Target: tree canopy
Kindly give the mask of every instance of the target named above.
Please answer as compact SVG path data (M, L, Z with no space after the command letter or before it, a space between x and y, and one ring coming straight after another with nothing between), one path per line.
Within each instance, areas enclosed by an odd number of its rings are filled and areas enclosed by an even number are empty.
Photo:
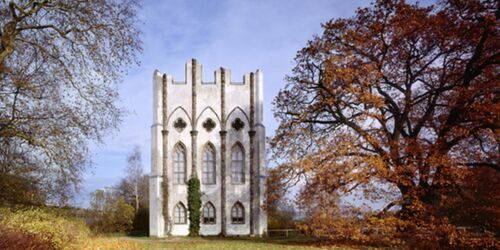
M78 183L83 170L89 165L88 141L100 142L106 133L117 126L123 113L115 103L118 97L117 84L125 73L127 66L138 63L136 54L141 51L140 33L137 27L138 20L136 13L139 6L136 0L95 0L91 1L35 0L10 1L2 0L0 5L0 174L21 177L32 183L36 183L38 189L46 191L49 199L65 198Z
M381 0L366 8L359 8L353 18L331 20L323 24L323 33L310 41L297 54L293 71L287 78L287 84L274 101L274 113L280 124L276 134L271 143L276 158L287 159L280 167L288 182L295 177L306 181L298 199L302 202L322 216L329 211L325 194L350 194L361 191L369 199L387 198L383 212L396 211L399 218L417 223L437 218L444 222L451 215L443 212L451 197L464 195L464 184L484 168L495 173L500 172L500 83L498 73L500 69L499 6L497 1L462 0L447 0L428 7L394 0ZM490 201L496 197L488 196Z

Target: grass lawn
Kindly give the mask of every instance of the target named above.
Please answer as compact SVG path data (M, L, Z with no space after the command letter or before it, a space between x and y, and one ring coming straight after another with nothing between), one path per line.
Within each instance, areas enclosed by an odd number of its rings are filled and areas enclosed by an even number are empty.
M187 237L173 237L165 239L154 239L146 237L128 237L123 236L119 237L103 237L95 239L94 242L90 248L99 249L181 249L185 250L196 249L219 250L233 249L242 250L279 249L354 249L349 247L329 246L320 246L310 239L300 238L289 239L269 238L252 238L248 237L232 238L210 237L197 238Z

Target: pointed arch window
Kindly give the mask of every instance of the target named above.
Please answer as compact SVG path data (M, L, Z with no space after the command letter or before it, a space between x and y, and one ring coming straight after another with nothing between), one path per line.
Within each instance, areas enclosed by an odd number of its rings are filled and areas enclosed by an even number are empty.
M203 208L203 223L206 224L214 224L216 223L215 216L215 209L214 205L210 202L207 202Z
M209 143L204 147L203 151L202 158L203 169L202 178L202 183L205 184L215 184L216 182L216 175L215 171L216 163L215 150L214 146L210 143Z
M245 164L244 155L244 151L242 145L238 143L233 146L231 153L231 179L233 184L243 184L244 182L244 162Z
M244 209L243 205L239 202L236 202L233 206L231 210L231 215L232 223L235 224L244 224L245 222L244 220L245 216Z
M187 220L186 215L186 209L182 202L179 202L174 208L174 224L186 224Z
M177 144L174 149L173 154L173 183L176 184L185 184L186 180L186 152L185 147L181 144Z

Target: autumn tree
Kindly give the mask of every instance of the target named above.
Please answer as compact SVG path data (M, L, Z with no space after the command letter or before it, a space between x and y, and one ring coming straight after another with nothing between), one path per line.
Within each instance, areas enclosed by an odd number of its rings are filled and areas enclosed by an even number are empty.
M125 72L126 67L137 63L136 54L142 49L136 24L138 4L135 0L98 0L88 1L38 0L25 0L13 1L1 0L0 6L0 172L6 176L14 176L36 184L39 189L47 192L47 200L64 200L78 183L85 167L89 165L88 141L100 142L105 134L117 126L123 112L114 104L118 97L117 84Z
M449 215L451 221L458 225L466 227L474 227L481 224L480 230L486 230L492 232L500 232L500 199L500 175L500 171L496 171L490 168L482 167L478 167L470 170L471 172L463 182L458 183L461 192L457 193L449 193L443 198L447 200L442 205L440 209L440 213Z
M416 226L434 230L448 222L451 215L441 209L450 194L461 194L465 192L463 183L478 174L477 168L486 168L500 172L500 83L498 73L500 69L499 6L497 1L461 0L445 0L429 7L395 0L380 0L368 8L358 9L353 17L345 19L335 19L323 24L324 32L313 39L297 54L293 71L287 78L288 83L275 99L274 113L280 124L272 143L276 158L286 160L281 167L294 178L302 178L304 184L299 201L316 209L316 216L325 216L328 199L324 199L325 193L347 195L362 193L369 199L386 199L387 203L382 212L397 211L397 218ZM445 242L452 244L454 239L448 238Z

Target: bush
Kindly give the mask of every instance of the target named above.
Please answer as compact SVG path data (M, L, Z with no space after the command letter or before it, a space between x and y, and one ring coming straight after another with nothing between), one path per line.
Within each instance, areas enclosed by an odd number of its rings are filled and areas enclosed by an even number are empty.
M422 220L409 226L403 236L407 241L408 247L412 249L416 248L427 249L500 249L500 240L491 232L485 232L482 230L475 231L470 228L465 230L461 230L452 224L446 219L439 219L431 217L426 221Z
M338 207L331 206L329 207L320 207L309 210L306 215L303 222L299 223L299 229L303 230L308 235L337 243L344 243L396 248L404 248L404 242L400 236L400 229L404 229L409 223L390 214L382 216L377 216L369 212L363 212L359 209L351 208L348 210L343 210Z
M23 233L33 234L43 242L47 242L55 249L74 249L86 242L89 236L90 231L81 220L74 218L67 218L51 213L48 211L38 208L33 208L29 209L24 209L15 211L11 211L3 208L0 213L0 224L7 230L19 231ZM14 234L13 237L21 237Z
M0 173L0 203L3 206L13 206L21 204L26 205L41 205L46 199L46 195L42 192L40 188L35 185L36 181L35 181L30 177L4 173Z
M189 221L189 236L198 236L200 228L200 219L201 199L200 182L198 178L192 177L188 182L188 199Z
M343 243L403 249L500 249L500 241L496 239L494 233L479 232L475 233L464 230L458 230L456 226L450 223L445 219L437 219L431 216L426 220L420 220L416 222L411 222L400 218L393 214L378 215L370 214L364 214L364 216L355 216L346 212L342 213L335 211L331 208L323 208L313 213L306 217L304 223L300 224L300 228L308 235L336 243Z
M149 235L149 208L145 207L140 207L138 211L136 213L134 218L133 225L132 233L139 235Z
M35 234L16 230L7 229L0 226L0 249L8 250L29 249L38 249L55 250L56 248L52 245L50 241L43 240Z
M122 233L130 230L132 227L134 216L134 207L133 207L125 201L124 197L112 192L106 192L103 190L97 190L91 194L91 207L89 213L91 217L89 224L93 231L100 233Z

